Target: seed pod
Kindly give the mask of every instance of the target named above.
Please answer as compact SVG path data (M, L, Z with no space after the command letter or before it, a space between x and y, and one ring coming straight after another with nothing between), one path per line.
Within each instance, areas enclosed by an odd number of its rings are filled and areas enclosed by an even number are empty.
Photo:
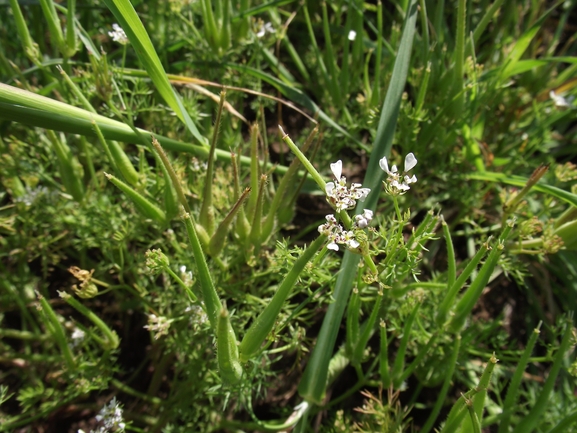
M238 356L238 350L236 337L233 329L230 323L229 316L225 306L220 311L218 319L217 330L217 354L219 369L223 382L231 385L239 382L242 376L243 371Z
M153 219L163 226L166 224L166 215L161 209L139 193L131 187L114 176L107 173L104 173L108 180L109 180L128 196L128 197L136 206L145 217Z

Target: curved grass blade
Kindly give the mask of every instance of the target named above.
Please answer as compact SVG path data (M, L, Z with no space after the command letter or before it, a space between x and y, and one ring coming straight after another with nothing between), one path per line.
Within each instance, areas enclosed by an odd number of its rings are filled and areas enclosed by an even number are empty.
M201 135L185 108L179 96L171 85L168 79L165 71L145 28L129 0L103 0L114 15L125 32L139 59L148 73L151 79L162 97L186 126L193 136L202 144L207 144L207 139Z
M115 140L129 143L140 142L142 138L127 125L119 121L102 116L74 106L15 87L0 83L0 119L8 120L42 128L92 137L97 137L94 127L93 122L97 124L104 137L109 140ZM206 160L209 151L208 147L183 142L156 134L154 135L166 150L184 152L193 154ZM220 149L216 149L217 157L230 162L230 152ZM152 140L152 134L146 130L138 129L139 133L147 140ZM288 168L280 165L275 167L275 172L284 173ZM241 155L240 159L243 164L248 164L250 159Z
M502 174L504 173L485 172L481 173L473 173L467 176L468 179L472 179L496 182L502 182L511 185L523 187L527 184L528 180L529 179L521 176ZM577 195L559 188L541 183L533 185L532 189L540 192L545 193L564 201L573 206L577 206Z

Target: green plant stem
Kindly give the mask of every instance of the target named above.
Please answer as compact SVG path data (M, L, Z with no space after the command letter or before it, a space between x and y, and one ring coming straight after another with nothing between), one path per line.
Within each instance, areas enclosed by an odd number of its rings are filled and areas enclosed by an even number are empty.
M435 404L425 424L421 429L421 433L428 433L433 426L441 410L444 403L452 380L458 357L461 340L461 335L456 335L454 339L453 345L451 350L451 354L445 368L445 379L441 389L437 396Z
M43 311L47 319L47 323L52 334L63 355L68 370L73 371L76 369L76 364L69 346L63 329L61 324L52 308L46 299L42 295L38 294L38 298Z
M113 350L119 347L119 339L116 333L107 326L96 314L86 307L72 296L63 292L59 292L60 296L70 305L87 318L102 332L104 338L97 337L95 334L91 336L106 350Z

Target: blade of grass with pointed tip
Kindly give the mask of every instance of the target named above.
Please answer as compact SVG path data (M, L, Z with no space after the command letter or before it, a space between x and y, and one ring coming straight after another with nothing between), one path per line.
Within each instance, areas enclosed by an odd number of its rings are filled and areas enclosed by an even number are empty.
M523 187L527 184L529 178L513 175L509 175L502 173L485 172L481 173L473 173L467 176L467 178L472 179L496 182L502 182L511 185ZM532 187L533 190L548 194L559 199L564 201L573 206L577 206L577 195L553 186L541 183L538 183Z
M129 0L104 0L104 2L113 14L125 32L139 59L143 65L164 101L171 107L179 118L187 127L193 136L202 144L207 144L206 138L201 135L185 108L179 96L171 85L167 77L164 69L148 34L136 12Z
M550 8L525 32L517 40L507 59L503 63L499 77L498 82L502 83L507 79L512 76L512 71L525 52L536 35L541 28L544 22L549 16L564 0L559 0Z
M417 17L417 0L411 0L406 16L404 28L391 79L382 110L376 137L364 182L364 186L371 188L371 192L365 201L358 206L357 210L368 209L375 209L380 194L377 189L380 185L384 173L379 166L379 159L389 154L400 108L402 94L406 81L409 67ZM347 251L344 256L333 294L334 302L330 304L322 324L318 338L298 388L300 395L308 401L321 404L327 382L328 366L333 353L337 335L347 303L358 264L360 260L360 256Z
M559 373L566 355L572 346L571 342L575 339L572 338L574 329L573 324L573 315L571 312L565 319L565 328L562 340L559 346L552 365L544 385L541 389L538 397L533 406L525 416L521 420L512 433L522 433L534 431L539 423L540 419L544 414L549 405L548 403Z

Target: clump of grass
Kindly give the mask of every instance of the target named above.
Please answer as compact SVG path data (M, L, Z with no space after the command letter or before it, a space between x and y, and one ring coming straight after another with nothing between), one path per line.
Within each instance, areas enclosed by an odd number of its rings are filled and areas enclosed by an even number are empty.
M271 2L147 2L134 5L124 0L107 0L101 5L62 5L46 0L35 6L14 2L0 11L0 76L0 182L0 343L1 347L0 430L56 428L60 431L390 431L407 430L454 432L499 428L499 432L562 431L574 423L577 404L572 391L575 293L576 193L573 143L575 44L569 33L571 4L542 5L497 1L438 3L413 0L388 4Z

